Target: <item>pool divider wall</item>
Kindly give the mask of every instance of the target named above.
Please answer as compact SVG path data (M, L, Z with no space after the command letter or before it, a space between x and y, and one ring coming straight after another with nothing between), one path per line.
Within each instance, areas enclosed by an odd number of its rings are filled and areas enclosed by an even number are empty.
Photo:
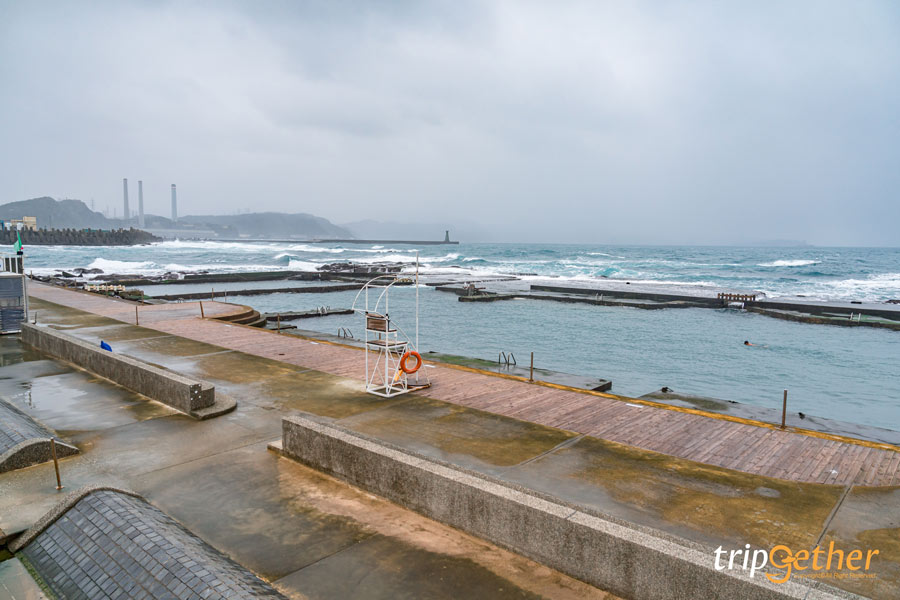
M23 324L21 336L24 342L45 353L69 362L141 394L168 405L195 418L209 418L234 409L235 402L227 399L217 399L214 386L210 383L189 378L131 357L115 353L56 330L32 324Z
M424 515L484 539L622 597L635 600L716 598L767 599L857 598L837 589L793 583L773 584L760 572L753 578L742 572L715 571L713 550L666 534L596 514L546 495L396 447L307 416L284 417L281 448L273 447L285 456L342 479Z

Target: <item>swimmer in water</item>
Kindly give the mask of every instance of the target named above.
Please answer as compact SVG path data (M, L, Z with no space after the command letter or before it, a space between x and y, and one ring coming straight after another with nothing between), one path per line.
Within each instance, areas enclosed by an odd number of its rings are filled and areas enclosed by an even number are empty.
M755 347L768 348L768 346L766 345L761 345L750 343L749 341L745 340L743 345L750 347L750 346Z

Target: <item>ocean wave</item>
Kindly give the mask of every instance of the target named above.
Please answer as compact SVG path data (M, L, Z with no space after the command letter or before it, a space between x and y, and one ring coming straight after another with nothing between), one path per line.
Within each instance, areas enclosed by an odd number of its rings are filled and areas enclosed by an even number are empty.
M406 254L398 254L391 253L374 256L352 258L348 261L363 264L371 264L391 262L404 263L415 263L417 259L416 255ZM457 253L451 253L440 257L418 257L420 265L435 263L440 263L458 260L460 255Z
M900 298L900 273L891 272L872 275L865 278L851 278L807 283L802 290L804 297L811 300L832 301L852 301L881 302L887 299ZM767 291L771 297L797 297L797 289L774 289Z
M159 268L156 264L150 261L123 261L100 258L95 258L87 267L91 269L100 269L105 273L132 273L145 272L149 270L158 270Z
M296 259L291 259L288 263L288 269L292 270L307 271L316 271L320 265L315 263L300 260Z
M171 263L164 266L163 269L166 271L172 272L189 271L193 270L193 267L175 263Z
M337 248L332 248L324 246L313 246L305 244L296 244L287 247L288 251L314 253L325 253L338 254L343 253L347 250L339 247Z
M780 260L764 263L760 263L756 266L765 267L795 267L819 264L822 261L814 260L809 260L797 259L795 260Z
M169 240L155 243L154 246L163 249L173 249L177 250L186 249L195 249L215 251L234 249L241 250L264 250L275 247L279 247L279 244L272 242L227 242L208 240Z

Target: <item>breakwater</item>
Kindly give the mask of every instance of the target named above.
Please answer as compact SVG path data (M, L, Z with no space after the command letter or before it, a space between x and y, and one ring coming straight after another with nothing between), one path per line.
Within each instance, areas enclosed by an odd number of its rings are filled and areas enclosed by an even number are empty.
M852 315L864 315L886 319L900 320L900 306L893 304L880 304L856 302L826 302L805 300L755 299L740 302L746 309L757 308L795 311L812 315L841 316L848 318ZM643 291L625 291L613 288L531 285L529 289L536 291L587 296L599 299L609 297L660 302L689 302L696 306L715 308L728 307L730 300L721 298L697 295L672 294Z
M357 284L342 284L327 286L314 286L279 288L251 289L244 289L230 292L232 295L247 296L281 293L323 293L356 290L362 288L362 284ZM153 298L157 300L168 300L166 301L178 300L227 299L228 291L223 291L216 293L214 290L210 292L204 292L158 295Z
M54 245L87 246L127 246L153 243L162 239L142 230L132 228L115 230L79 229L51 229L25 230L19 231L24 246L35 245L41 246ZM17 230L1 230L0 235L0 245L13 245L17 239Z

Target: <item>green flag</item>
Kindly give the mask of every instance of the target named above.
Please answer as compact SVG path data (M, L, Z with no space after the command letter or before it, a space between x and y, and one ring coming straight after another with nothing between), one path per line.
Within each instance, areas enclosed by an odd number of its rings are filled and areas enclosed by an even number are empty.
M14 248L17 253L22 250L22 244L21 235L19 231L17 231L17 240L14 245Z

